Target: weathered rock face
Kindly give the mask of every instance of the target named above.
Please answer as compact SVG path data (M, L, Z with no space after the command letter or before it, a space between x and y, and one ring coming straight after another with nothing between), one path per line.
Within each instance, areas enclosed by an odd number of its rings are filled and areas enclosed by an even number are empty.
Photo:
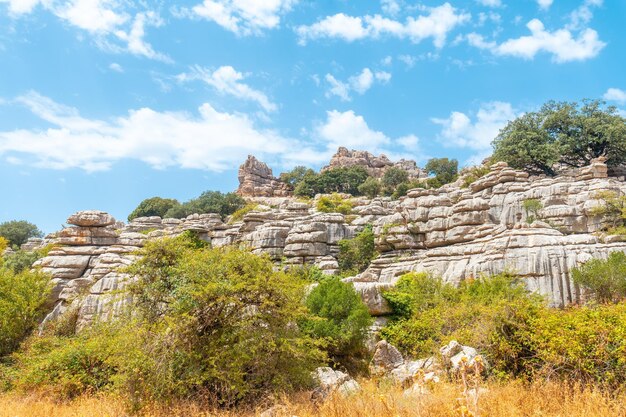
M384 155L376 156L366 151L349 150L344 147L340 147L335 155L331 159L329 165L323 168L322 172L329 169L354 166L361 166L365 168L372 177L380 178L384 175L385 171L391 167L395 167L407 171L411 179L426 178L427 174L416 165L415 161L405 160L404 159L397 162L392 162Z
M288 185L280 181L274 177L271 169L265 163L261 162L254 157L250 155L244 163L239 168L238 178L240 184L236 194L246 197L283 197L292 195L292 191Z
M601 162L574 175L551 178L529 178L528 174L508 168L505 163L493 165L490 172L466 188L451 184L436 190L415 189L397 202L388 198L356 199L352 215L316 212L315 201L306 204L287 197L259 197L254 200L261 204L237 223L225 223L215 214L191 215L185 219L137 218L127 225L117 223L105 213L82 212L72 216L68 222L74 225L57 233L52 242L59 246L38 264L53 276L55 308L49 319L72 307L78 310L79 326L88 325L95 316L105 316L118 310L126 301L119 291L129 279L120 269L135 260L134 252L149 239L176 235L191 229L215 247L243 242L255 253L266 253L287 265L313 264L329 274L337 272L338 241L353 237L368 224L373 224L377 250L381 253L364 273L347 279L362 297L373 315L383 316L391 312L381 292L395 284L401 275L410 272L429 271L452 283L483 274L492 274L508 270L524 278L528 288L547 296L553 305L560 306L580 299L580 291L571 281L572 268L592 258L605 257L612 251L626 251L626 238L601 235L602 220L592 215L592 209L601 203L595 198L598 191L611 190L626 194L626 182L607 177ZM524 210L524 202L530 199L539 200L541 207L535 214ZM529 224L531 215L536 220Z

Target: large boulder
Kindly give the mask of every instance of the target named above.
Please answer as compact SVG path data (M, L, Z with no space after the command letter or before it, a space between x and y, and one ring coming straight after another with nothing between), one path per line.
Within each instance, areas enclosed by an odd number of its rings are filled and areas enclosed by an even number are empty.
M313 394L313 398L317 400L323 400L335 392L341 395L346 396L354 393L360 390L360 387L358 383L346 373L327 367L318 367L314 373L314 379L318 385Z
M246 161L239 168L238 178L240 184L236 194L246 197L281 197L288 196L292 194L291 188L287 184L280 181L274 177L271 169L264 163L258 160L255 156L249 155Z
M104 227L112 225L116 223L115 219L110 214L103 211L93 210L88 210L84 211L80 211L70 216L67 220L68 224L77 226L82 227Z

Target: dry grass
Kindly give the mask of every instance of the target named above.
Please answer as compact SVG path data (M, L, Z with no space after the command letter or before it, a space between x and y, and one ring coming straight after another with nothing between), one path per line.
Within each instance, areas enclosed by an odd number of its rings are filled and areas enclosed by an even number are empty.
M347 398L337 397L318 406L309 402L307 396L303 395L286 398L281 402L284 406L276 416L321 417L429 417L463 416L459 406L465 404L459 385L443 383L431 388L431 394L419 396L405 397L400 389L393 387L378 387L373 381L364 381L362 392ZM626 416L626 394L610 395L598 389L574 387L558 383L537 384L529 386L516 382L487 386L488 392L481 395L479 402L479 412L472 415L495 417L499 416L512 417L532 416L587 417ZM0 417L120 417L129 415L122 402L114 397L87 397L68 403L59 404L52 401L34 397L7 396L0 396ZM243 411L213 413L196 404L181 404L175 407L146 409L138 415L146 417L199 417L203 416L234 417L254 416L259 414Z

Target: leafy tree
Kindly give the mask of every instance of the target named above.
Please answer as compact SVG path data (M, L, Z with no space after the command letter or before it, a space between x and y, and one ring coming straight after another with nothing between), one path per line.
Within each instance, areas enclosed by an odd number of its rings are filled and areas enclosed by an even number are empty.
M358 187L359 193L366 196L370 198L374 198L380 194L381 189L381 185L380 181L373 177L368 177L365 182Z
M616 166L626 161L626 121L618 112L614 106L607 106L602 100L584 100L582 104L550 101L537 112L530 112L510 122L501 131L493 142L495 159L507 162L511 167L526 170L532 173L555 175L554 165L559 164L571 167L581 167L589 164L593 158L606 157L608 166Z
M18 348L19 344L37 324L44 312L44 305L51 288L49 284L50 280L49 276L38 271L25 270L17 273L8 268L0 268L0 358Z
M306 178L311 176L315 176L315 172L311 169L303 166L296 166L290 171L280 174L280 180L294 188L301 182Z
M20 221L15 220L6 222L0 224L0 237L4 237L10 244L13 248L19 248L22 244L26 243L29 238L38 237L42 237L43 233L33 224L26 221Z
M526 213L527 223L533 223L539 216L539 212L543 207L541 201L537 199L527 199L523 201L522 205Z
M238 195L232 192L224 194L218 191L206 191L197 198L179 205L174 206L167 211L164 217L182 218L195 213L199 214L214 213L220 214L221 217L224 218L242 208L246 205L246 201Z
M572 270L572 277L574 282L588 289L593 295L597 301L601 303L618 302L626 298L626 255L622 252L611 252L606 260L600 259L592 259L581 266Z
M367 356L365 344L368 329L372 322L372 318L361 298L350 283L344 283L337 277L327 277L319 282L317 286L311 291L306 300L306 304L313 317L303 321L300 324L304 331L317 339L323 339L326 344L325 349L336 364L342 365L350 370L356 370L363 367L363 361Z
M417 188L425 188L426 184L419 181L416 180L404 182L398 185L395 190L391 196L393 199L397 199L401 197L406 196L409 190Z
M174 207L180 206L180 203L174 199L166 199L159 197L152 197L142 201L128 217L128 222L138 217L158 216L164 218L167 212Z
M458 162L456 159L440 158L432 158L426 163L425 170L435 177L428 180L428 185L433 188L438 188L444 185L452 182L456 180L458 173Z
M400 184L408 182L409 179L408 172L402 169L395 167L389 167L385 172L382 178L381 182L386 195L392 195L397 188Z
M375 237L371 225L366 225L365 228L352 239L343 239L338 242L339 250L338 261L341 273L348 275L353 275L364 271L369 265L376 255L375 244Z
M369 175L364 167L358 166L351 166L349 167L342 167L330 169L318 174L307 173L296 187L294 193L296 196L303 196L312 197L320 193L326 194L329 193L345 193L353 195L360 195L358 187L366 181Z
M35 262L39 259L43 257L42 251L30 251L18 250L13 253L5 257L4 267L14 272L15 273L19 273L25 270L30 269Z

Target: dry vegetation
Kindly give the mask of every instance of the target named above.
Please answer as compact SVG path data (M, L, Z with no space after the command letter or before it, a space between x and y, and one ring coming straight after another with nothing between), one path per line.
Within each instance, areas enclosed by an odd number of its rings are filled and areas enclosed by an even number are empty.
M431 395L404 397L402 390L396 387L381 387L370 381L365 381L363 391L348 398L336 397L320 405L311 404L306 395L295 396L281 400L284 405L275 416L322 417L389 417L504 416L508 417L529 416L596 417L603 416L626 416L626 393L609 394L596 388L583 388L562 383L550 382L528 386L519 382L511 382L499 385L493 384L487 386L488 391L480 396L478 413L463 413L462 407L466 402L459 385L444 383L431 387ZM114 397L84 397L69 403L60 403L36 397L1 396L0 401L0 417L119 417L129 415L120 401ZM256 416L259 412L238 410L234 412L210 412L198 404L180 404L172 407L147 407L138 415L148 417L198 417L203 416L232 417Z

